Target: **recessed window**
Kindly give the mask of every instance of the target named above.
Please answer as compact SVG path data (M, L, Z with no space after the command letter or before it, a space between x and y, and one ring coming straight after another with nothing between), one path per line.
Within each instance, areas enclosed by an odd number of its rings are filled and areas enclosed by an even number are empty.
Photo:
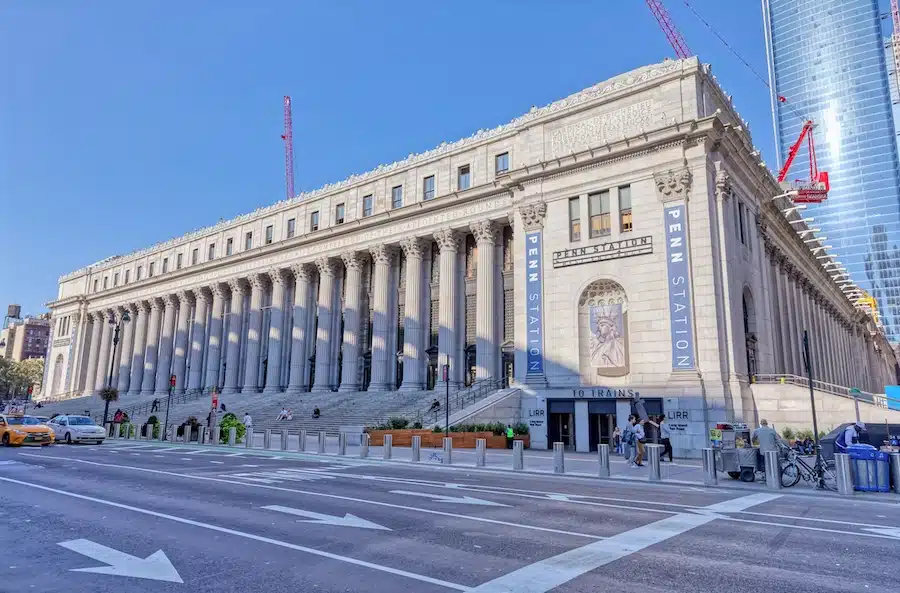
M176 256L176 269L179 270L182 268L183 260L183 254L179 252Z
M118 286L119 282L119 273L115 273L113 279L113 286L116 287Z
M252 247L252 232L247 232L245 235L245 250L250 250Z
M226 256L230 256L233 255L233 251L234 247L233 246L234 242L233 238L229 237L226 241Z
M124 284L128 284L130 280L130 268L129 270L125 270L124 279Z
M109 279L108 276L104 276L103 279L103 288L104 290L108 288L108 283Z
M136 280L139 281L142 279L142 273L143 269L142 266L137 266L136 273Z
M148 274L148 278L153 277L155 272L155 262L150 262L149 265Z
M589 204L590 238L596 238L609 235L611 231L610 198L609 190L598 193L588 195Z
M295 236L296 228L296 218L292 218L287 221L287 238L291 238Z
M163 258L162 265L162 273L166 273L168 270L168 258Z
M403 186L396 186L392 188L392 208L395 209L399 208L403 206Z
M317 231L319 228L319 211L315 211L310 214L310 232Z
M507 173L509 169L509 157L508 152L504 152L495 156L495 175L501 175Z
M211 261L215 259L215 243L211 243L208 247L208 261Z
M370 194L363 197L362 217L366 217L373 215L373 195Z
M623 186L618 189L619 203L620 229L621 232L628 232L632 230L632 214L631 191L631 186Z
M471 184L471 180L470 165L463 165L458 168L458 181L457 186L459 191L465 190L470 188Z
M345 203L341 203L336 205L335 210L335 224L338 225L343 224L345 220Z
M268 225L265 230L265 245L271 244L273 240L274 230L273 225Z
M196 248L192 250L191 265L195 265L198 263L199 259L199 249Z
M94 280L93 291L96 292L99 290L99 279L96 279Z
M739 232L740 239L742 244L746 244L745 238L744 221L744 211L745 209L743 203L739 203L738 206Z
M435 179L433 175L427 177L423 179L423 200L425 201L433 199L435 196Z
M569 198L570 239L571 242L580 241L581 237L580 212L580 197Z

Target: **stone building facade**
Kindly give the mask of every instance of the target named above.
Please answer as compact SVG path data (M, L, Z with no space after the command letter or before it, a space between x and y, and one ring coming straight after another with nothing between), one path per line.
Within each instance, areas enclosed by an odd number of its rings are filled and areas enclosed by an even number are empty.
M49 359L48 397L94 392L106 385L111 368L115 387L127 394L165 394L174 375L175 393L216 388L229 392L353 391L370 398L383 391L432 389L446 364L452 389L480 381L501 389L509 378L521 397L520 418L530 424L535 447L561 440L580 450L590 450L626 420L638 395L649 413L666 413L673 428L676 451L695 450L706 441L706 431L714 422L755 420L751 378L760 375L802 375L802 334L808 329L816 378L877 393L896 380L896 359L876 325L846 298L839 263L823 257L813 231L784 198L770 173L760 163L746 127L706 66L693 58L647 66L599 84L489 130L148 249L106 260L62 277L52 307L56 330ZM111 359L114 324L126 313L115 358Z

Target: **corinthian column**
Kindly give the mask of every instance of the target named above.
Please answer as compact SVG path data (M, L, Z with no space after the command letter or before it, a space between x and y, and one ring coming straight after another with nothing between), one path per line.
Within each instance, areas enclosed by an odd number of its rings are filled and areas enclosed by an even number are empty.
M449 228L436 232L434 236L440 250L440 276L438 354L439 373L445 363L450 366L450 386L457 389L460 385L457 372L460 362L457 355L460 336L457 320L458 300L458 287L457 283L458 267L458 256L461 246L462 234Z
M425 242L419 237L405 237L401 242L401 246L406 256L406 279L404 329L403 362L403 381L400 389L406 391L415 391L424 389L423 372L424 356L422 322L423 271L422 273L423 251L426 247Z
M289 385L286 392L292 396L309 390L308 379L305 370L308 356L307 345L307 326L310 309L310 282L313 271L313 265L303 263L292 266L291 271L295 279L290 367Z
M261 310L263 293L265 287L263 275L259 274L251 274L248 278L251 288L251 293L246 355L246 363L242 393L258 393L259 360L262 325L262 314Z
M206 373L204 387L208 389L218 388L221 360L221 340L225 298L225 288L221 283L215 283L210 288L212 295L212 310L209 324Z
M478 249L476 288L476 380L494 378L498 348L494 315L496 298L495 257L495 247L498 231L497 226L490 220L470 224L470 227L477 243Z
M179 307L173 359L173 368L172 372L176 377L176 381L174 389L174 394L182 394L186 391L187 379L185 375L187 360L188 335L190 324L190 317L192 294L188 291L180 291L178 294Z
M112 326L109 322L109 316L113 314L108 311L103 311L100 323L102 323L102 329L98 359L98 370L95 382L95 391L99 391L106 387L109 380L108 374L110 369L110 358L111 336Z
M331 351L332 341L331 330L334 305L334 283L337 272L336 262L329 258L321 258L315 262L319 272L318 323L316 341L316 358L314 383L312 391L317 392L324 392L331 391L329 376L331 361Z
M392 246L381 244L370 249L374 264L373 308L374 312L371 369L371 378L368 391L386 391L392 388L390 377L390 365L394 363L393 353L389 351L389 347L392 330L390 326L392 316L389 310L391 305L391 271L396 255L396 248Z
M242 319L245 288L242 279L235 278L228 281L231 291L230 311L228 316L225 376L223 394L231 394L239 392L238 379L240 368L240 341L243 324Z
M274 394L282 392L281 379L281 371L283 344L283 332L284 320L283 315L285 303L285 292L286 278L283 271L275 268L268 273L272 286L272 301L270 309L270 319L269 336L265 386L264 393Z
M149 307L146 302L141 301L131 306L129 310L132 317L131 323L134 327L134 338L132 352L130 353L131 359L131 375L129 383L129 390L128 395L133 396L137 396L141 394L144 369L144 359L149 312Z
M359 363L359 351L361 292L361 283L363 260L362 253L353 251L341 256L345 266L346 274L346 279L344 305L344 331L342 347L342 376L339 391L348 392L359 391L358 369Z
M155 395L159 397L165 397L168 393L170 382L173 348L173 343L175 327L176 301L173 295L166 295L163 300L165 305L160 342L157 369Z
M87 371L84 386L84 395L92 395L96 393L96 381L98 374L98 361L102 336L102 332L105 322L102 312L97 311L89 313L91 324L91 335L88 354Z
M206 341L206 336L209 296L205 290L201 288L193 291L195 302L195 307L191 341L191 347L188 383L188 390L192 392L198 391L202 388L204 351L204 345Z
M136 320L132 315L132 305L129 305L121 309L119 316L121 320L124 316L124 312L127 311L131 320L123 323L119 365L117 389L121 395L125 395L128 391L130 382L130 374L132 355L134 329L133 325Z
M146 343L144 357L144 369L141 392L142 395L152 395L155 391L155 384L157 365L157 359L159 347L159 338L161 319L164 306L161 300L153 297L150 301L150 317L147 332Z

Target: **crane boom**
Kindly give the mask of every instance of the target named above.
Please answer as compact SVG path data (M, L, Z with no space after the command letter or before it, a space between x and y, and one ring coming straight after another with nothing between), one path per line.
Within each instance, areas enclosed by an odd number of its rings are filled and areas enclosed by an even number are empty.
M281 136L285 144L285 168L286 196L288 200L294 198L294 165L293 152L292 129L292 119L291 96L284 96L284 132Z
M809 155L809 180L797 180L790 188L795 194L793 201L797 203L815 203L823 201L827 196L830 186L828 173L818 170L815 152L813 132L814 124L812 120L807 120L804 124L796 142L790 147L786 161L780 170L777 180L778 184L784 184L786 177L795 158L804 140L807 140Z
M678 58L682 59L690 57L692 54L686 43L686 41L672 21L667 10L661 0L646 0L646 3L656 19Z

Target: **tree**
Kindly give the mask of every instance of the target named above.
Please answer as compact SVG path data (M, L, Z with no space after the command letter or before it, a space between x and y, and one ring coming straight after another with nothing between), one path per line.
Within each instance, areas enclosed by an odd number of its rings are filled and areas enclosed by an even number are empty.
M14 362L4 358L0 358L0 393L21 396L25 395L30 386L40 386L43 377L44 359L28 359L18 362Z

